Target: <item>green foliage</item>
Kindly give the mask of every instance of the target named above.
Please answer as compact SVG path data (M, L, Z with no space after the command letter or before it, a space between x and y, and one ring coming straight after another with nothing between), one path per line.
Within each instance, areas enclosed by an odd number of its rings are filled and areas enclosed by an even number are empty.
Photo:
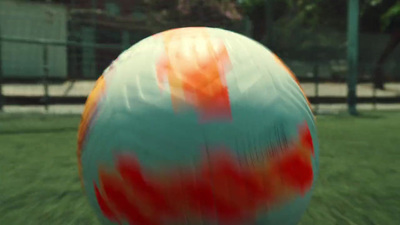
M238 2L240 6L244 11L244 12L248 14L253 12L254 11L256 7L264 6L265 2L265 0L238 0Z
M397 1L394 5L387 10L381 17L382 28L383 30L387 29L390 25L390 24L394 18L399 17L400 17L400 1Z
M360 2L370 6L375 6L383 2L381 1L383 0L363 0Z

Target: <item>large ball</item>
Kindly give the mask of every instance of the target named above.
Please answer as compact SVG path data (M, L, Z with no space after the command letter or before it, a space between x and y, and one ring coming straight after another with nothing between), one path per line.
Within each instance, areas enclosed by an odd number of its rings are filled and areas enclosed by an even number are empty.
M199 27L169 30L147 38L125 51L109 66L98 80L94 89L88 98L79 130L78 152L80 176L90 203L103 224L161 225L166 224L209 224L242 225L255 224L290 225L298 223L310 200L318 169L318 145L314 118L306 97L292 73L277 56L260 44L244 36L221 29Z

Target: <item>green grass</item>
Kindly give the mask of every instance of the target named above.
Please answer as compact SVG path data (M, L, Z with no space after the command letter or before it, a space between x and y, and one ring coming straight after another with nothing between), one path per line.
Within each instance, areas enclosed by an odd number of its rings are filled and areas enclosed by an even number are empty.
M345 115L319 117L318 122L320 145L320 172L317 185L309 208L302 220L301 225L367 225L371 224L382 225L398 225L400 220L400 112L365 112L364 116L356 118ZM81 190L77 175L76 156L76 133L79 120L79 116L9 115L0 113L0 225L44 225L71 224L94 225L98 224L95 216Z

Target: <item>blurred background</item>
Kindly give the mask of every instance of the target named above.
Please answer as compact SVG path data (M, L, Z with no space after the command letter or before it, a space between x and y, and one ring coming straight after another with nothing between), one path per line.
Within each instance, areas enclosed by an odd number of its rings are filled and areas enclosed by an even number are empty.
M303 225L353 225L357 224L398 225L400 220L400 156L399 152L400 114L400 0L0 0L0 112L0 201L0 224L9 225L80 224L85 225L98 223L81 190L76 163L76 137L81 113L88 94L103 71L121 52L142 39L158 32L177 27L200 26L219 27L237 32L259 41L280 56L296 74L317 115L320 144L320 174L311 204L301 223Z
M346 103L351 102L365 108L390 108L397 107L393 103L400 103L400 63L400 47L396 48L400 40L400 3L396 0L339 0L333 1L311 0L141 0L3 0L0 3L0 55L1 59L0 80L0 109L7 111L45 110L56 111L71 110L80 111L87 95L93 86L93 81L99 77L107 66L125 49L152 34L176 27L191 26L203 26L220 27L241 33L262 43L281 57L297 75L314 106L337 110L346 109Z

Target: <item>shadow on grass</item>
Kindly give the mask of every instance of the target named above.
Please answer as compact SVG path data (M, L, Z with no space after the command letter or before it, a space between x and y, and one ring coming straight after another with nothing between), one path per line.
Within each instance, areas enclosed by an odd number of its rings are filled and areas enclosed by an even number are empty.
M82 117L80 115L70 114L53 114L33 113L1 113L0 111L0 122L6 122L24 119L32 119L40 121L45 121L47 120L57 118L55 119L62 118L78 118Z
M17 130L0 130L0 135L14 135L31 134L37 134L56 133L61 133L65 132L78 131L78 128L76 127L70 127L66 128L59 128L41 129L35 129Z
M382 113L364 112L359 112L355 115L350 115L349 113L345 112L346 113L342 113L327 115L320 115L318 116L323 116L327 118L344 119L373 119L371 120L384 119L388 117L386 115L382 115Z
M386 117L382 115L372 114L359 113L356 117L355 115L356 118L365 119L383 119Z

